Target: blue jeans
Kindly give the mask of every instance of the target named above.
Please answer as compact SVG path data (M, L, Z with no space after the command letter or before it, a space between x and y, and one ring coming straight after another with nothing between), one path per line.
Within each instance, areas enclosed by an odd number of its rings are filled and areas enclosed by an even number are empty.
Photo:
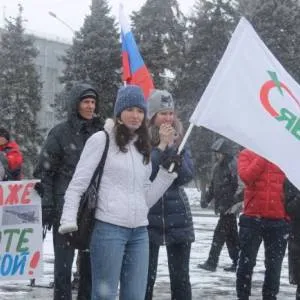
M115 300L118 294L118 284L120 280L120 294L119 299L124 300L143 300L145 296L148 270L149 248L149 243L147 227L129 228L121 227L116 225L105 223L97 220L91 237L90 250L92 270L92 300Z
M272 220L264 218L258 218L242 215L240 218L240 228L239 232L240 244L240 254L237 272L237 277L236 286L238 299L248 299L251 294L251 282L253 270L256 263L256 259L259 248L262 241L264 242L265 256L265 275L262 293L264 300L275 299L279 291L281 268L286 249L289 230L289 223L282 219L276 220Z

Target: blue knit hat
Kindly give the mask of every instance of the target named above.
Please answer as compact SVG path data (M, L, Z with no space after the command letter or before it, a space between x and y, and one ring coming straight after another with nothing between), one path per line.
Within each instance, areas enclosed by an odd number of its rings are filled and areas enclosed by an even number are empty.
M118 91L117 97L114 108L114 116L116 117L120 115L124 110L130 107L138 107L144 111L146 117L147 113L147 104L142 90L139 86L133 85L128 85L120 88Z

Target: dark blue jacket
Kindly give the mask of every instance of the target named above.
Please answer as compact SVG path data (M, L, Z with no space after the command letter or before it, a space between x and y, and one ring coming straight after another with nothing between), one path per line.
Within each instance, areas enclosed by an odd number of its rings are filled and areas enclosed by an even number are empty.
M236 198L234 196L238 189L237 164L236 159L232 156L225 154L224 159L220 162L218 161L215 165L213 171L212 179L210 183L209 188L205 196L205 201L208 203L215 199L215 210L216 214L223 214L237 202Z
M161 199L150 209L148 216L149 224L148 229L150 242L160 245L185 242L193 242L195 238L192 217L190 207L187 196L183 188L183 185L189 182L193 177L194 169L189 150L184 150L181 167L179 169L177 178L165 193ZM152 169L151 181L155 178L161 163L167 156L175 153L174 149L170 148L165 151L162 151L158 148L153 148L151 153Z

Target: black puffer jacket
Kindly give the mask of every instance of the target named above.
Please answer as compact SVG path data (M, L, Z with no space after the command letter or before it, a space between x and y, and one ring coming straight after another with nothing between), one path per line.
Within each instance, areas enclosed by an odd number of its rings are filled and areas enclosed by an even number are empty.
M183 185L189 182L193 176L193 165L189 151L185 150L183 155L182 164L178 171L178 176L163 196L150 210L148 215L149 227L148 225L149 238L151 242L160 245L187 242L193 242L195 238L192 217L190 207L187 196L183 188ZM175 149L169 148L166 152L154 147L151 153L152 170L151 180L153 180L158 172L159 166L165 158L172 154L176 153Z
M86 141L92 134L103 129L103 123L98 116L90 120L85 120L79 117L78 111L78 107L80 100L80 96L84 94L87 90L92 90L97 94L93 87L87 84L78 84L70 91L68 103L68 120L57 125L50 131L40 154L38 163L34 172L34 176L41 179L43 193L42 200L42 207L53 207L55 212L55 218L52 223L59 222L64 202L64 194L72 177ZM97 102L95 113L98 113L99 102Z
M234 196L238 188L238 184L237 165L236 158L232 154L232 150L228 143L229 142L220 137L212 146L212 150L224 154L224 159L216 163L213 170L212 180L211 181L207 192L205 196L205 202L208 203L214 199L215 199L215 212L222 214L224 213L235 204L237 200Z
M291 219L291 230L289 239L288 250L289 277L290 283L300 285L300 192L290 181L286 180L284 184L285 200L285 204L286 210L289 215Z

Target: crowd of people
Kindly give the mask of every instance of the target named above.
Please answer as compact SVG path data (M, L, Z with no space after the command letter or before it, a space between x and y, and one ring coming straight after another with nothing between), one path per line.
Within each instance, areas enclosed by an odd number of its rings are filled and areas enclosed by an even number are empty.
M154 89L146 101L141 87L128 85L118 89L112 119L107 119L104 124L99 117L100 99L95 88L85 83L78 83L70 90L68 115L67 119L50 130L42 149L33 175L41 181L36 187L42 199L42 222L44 227L52 230L54 250L54 300L72 300L72 267L75 250L66 236L77 230L77 213L81 197L89 185L93 174L103 154L107 131L109 146L101 180L95 215L95 221L89 248L78 252L78 300L114 300L118 297L124 300L152 300L156 277L160 246L166 245L172 300L192 300L192 293L189 272L191 246L195 238L191 209L183 186L192 180L194 173L193 161L188 145L179 154L177 151L184 135L183 127L176 113L173 97L168 91ZM218 138L210 149L217 155L208 189L202 192L201 205L204 209L213 202L215 213L219 216L207 260L197 266L208 271L216 271L222 247L226 244L232 264L223 270L236 273L236 292L238 300L249 300L251 295L251 281L258 251L263 241L265 252L265 276L262 291L262 300L275 300L279 291L282 262L288 247L290 282L297 285L296 300L300 300L300 192L276 165L248 149L244 149L237 153L233 151L231 142L223 138ZM0 180L21 180L23 159L18 144L11 139L9 131L0 127Z

